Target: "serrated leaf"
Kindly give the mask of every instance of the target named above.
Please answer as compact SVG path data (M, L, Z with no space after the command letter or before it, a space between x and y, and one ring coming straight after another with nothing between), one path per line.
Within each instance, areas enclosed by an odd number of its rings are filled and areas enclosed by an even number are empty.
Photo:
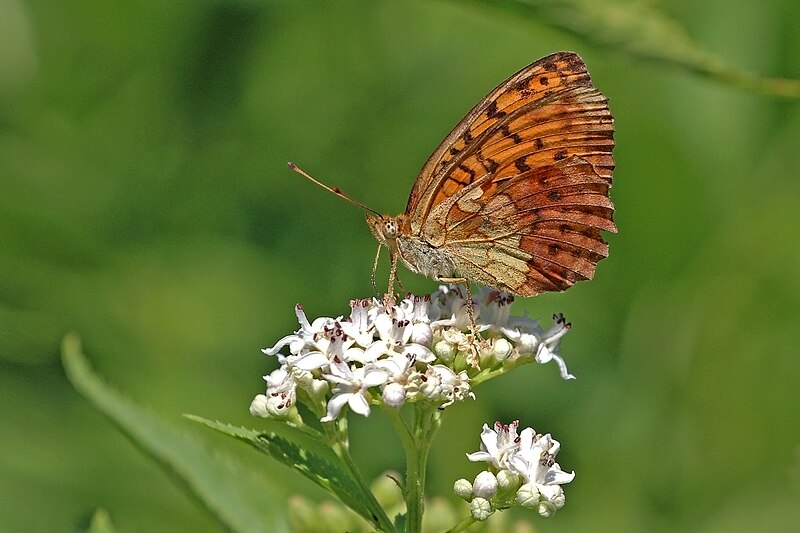
M690 37L683 27L647 2L610 0L605 1L591 0L472 0L477 3L495 6L502 10L564 30L592 43L623 52L636 57L657 61L688 70L734 86L778 96L800 98L800 80L764 77L726 64L722 59L708 51Z
M70 333L62 341L62 362L69 380L75 388L109 419L138 447L156 461L193 497L227 528L234 531L251 532L258 531L273 532L286 531L286 507L274 504L283 498L268 480L242 466L230 456L210 448L196 436L190 434L150 413L106 384L91 368L81 349L78 336Z
M337 464L338 458L333 454L316 453L300 445L295 440L290 440L274 432L258 431L209 420L193 415L184 415L188 418L226 435L247 443L278 461L292 468L336 496L346 505L370 522L376 514L367 506L372 499L370 494L365 494L359 485L348 472Z

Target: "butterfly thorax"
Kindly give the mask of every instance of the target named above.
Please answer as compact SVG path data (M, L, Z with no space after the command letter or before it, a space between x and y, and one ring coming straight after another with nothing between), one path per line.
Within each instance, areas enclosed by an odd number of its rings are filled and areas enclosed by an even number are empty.
M433 278L450 277L456 273L451 257L440 248L432 245L420 236L412 233L407 214L394 216L384 215L380 217L368 214L367 222L373 234L379 242L387 247L392 255L397 255L410 270Z

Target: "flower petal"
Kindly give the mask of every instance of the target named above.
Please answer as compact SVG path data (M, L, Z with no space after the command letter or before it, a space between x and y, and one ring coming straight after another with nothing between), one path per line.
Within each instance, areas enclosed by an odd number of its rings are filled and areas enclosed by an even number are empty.
M327 407L327 415L321 419L321 422L328 422L336 419L339 415L343 406L348 403L350 394L341 394L333 396L328 402Z
M294 341L298 340L302 341L302 338L294 334L286 336L281 339L271 348L265 348L261 350L265 355L273 356L277 354L284 346L288 345Z
M317 351L309 352L298 357L293 363L294 366L300 369L309 371L321 368L328 365L330 362L327 356L321 352Z
M348 400L348 404L352 410L356 413L366 417L370 414L370 407L363 395L357 394L350 394Z

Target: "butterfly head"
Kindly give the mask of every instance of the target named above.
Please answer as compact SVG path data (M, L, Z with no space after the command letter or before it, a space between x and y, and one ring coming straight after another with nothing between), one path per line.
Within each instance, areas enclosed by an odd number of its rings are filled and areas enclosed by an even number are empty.
M394 216L384 215L378 216L371 214L367 214L366 217L367 222L373 234L378 241L386 246L393 252L397 249L396 238L403 233L405 223L405 215Z

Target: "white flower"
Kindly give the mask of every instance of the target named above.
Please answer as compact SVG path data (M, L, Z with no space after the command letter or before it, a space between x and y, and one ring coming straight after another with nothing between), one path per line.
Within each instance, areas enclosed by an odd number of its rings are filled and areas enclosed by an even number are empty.
M436 359L432 351L425 346L410 341L413 331L409 320L405 318L405 314L401 307L393 307L390 314L386 313L380 314L375 318L375 327L380 339L371 343L364 353L365 362L375 361L385 355L401 354L405 356L412 356L421 362L431 362Z
M444 409L457 401L462 401L468 397L475 399L474 393L471 392L468 375L465 370L456 374L451 368L444 365L430 365L424 376L420 390L421 394L428 399L436 401L445 400L440 406L440 409Z
M387 371L371 365L366 367L350 368L343 362L329 365L330 374L323 374L324 378L335 385L332 390L333 396L328 402L326 416L321 419L322 423L336 419L344 405L348 405L355 412L363 416L368 416L371 411L366 397L369 388L379 386L385 383L389 376Z
M252 402L250 407L250 411L254 416L267 417L276 417L278 418L287 416L291 407L295 404L297 383L292 375L286 371L286 367L280 367L270 374L263 377L267 384L266 395L257 395Z
M556 509L554 505L547 501L542 501L539 503L538 510L539 514L544 518L550 517L554 513Z
M508 468L509 464L509 458L519 449L519 443L517 431L520 421L516 420L506 425L496 421L493 429L484 423L480 438L481 440L480 451L466 455L471 462L485 461L491 463L495 468L500 469Z
M493 479L482 473L473 482L473 494L487 499L493 499L499 490L501 494L509 494L513 491L514 497L519 505L536 510L541 516L550 516L566 502L562 485L571 482L575 476L574 472L568 473L562 471L555 459L561 444L548 434L544 435L536 434L532 428L525 428L518 434L518 420L506 425L496 422L492 430L485 423L481 433L481 451L466 455L472 461L486 461L494 467L489 471Z
M438 293L439 297L432 300L432 306L437 312L440 318L431 323L432 328L453 327L460 329L466 329L471 326L466 297L462 295L460 286L456 288L444 286L440 286ZM477 320L479 310L473 305Z
M294 308L300 328L263 351L267 355L276 356L281 367L267 377L267 390L263 399L254 400L253 411L259 413L281 413L298 401L309 402L308 408L317 409L314 404L327 403L329 419L337 417L343 406L352 402L351 408L362 415L370 411L368 389L380 386L384 404L397 407L408 402L429 401L441 408L474 396L469 380L480 371L489 370L491 378L515 367L517 362L557 363L563 379L572 379L563 360L557 352L560 339L571 326L559 315L554 315L555 325L546 331L526 316L510 316L510 307L513 297L493 289L482 289L472 301L480 335L473 337L463 287L442 285L433 295L417 296L410 294L396 305L388 308L377 298L351 300L349 317L322 317L310 321L299 304ZM297 389L308 393L297 396Z
M553 315L554 325L546 331L542 330L537 321L532 321L526 318L513 327L505 327L501 328L502 333L510 340L514 342L520 355L535 354L535 361L540 364L545 364L551 361L556 361L562 379L568 380L575 379L575 376L569 373L565 361L556 353L560 339L571 329L571 323L567 322L561 313Z
M527 309L525 310L522 316L509 316L506 326L501 328L505 335L507 330L513 331L516 330L523 332L541 332L540 323L540 319L531 319L528 315Z
M287 372L286 367L282 366L271 373L262 377L267 382L267 390L273 392L294 391L296 384L294 377Z
M351 313L349 318L341 321L341 328L348 337L354 339L355 343L365 349L373 341L374 325L369 314L369 310L375 305L374 300L365 299L350 301Z
M471 349L470 339L465 332L453 327L450 327L442 332L443 340L437 343L437 349L441 350L445 347L439 347L443 342L450 346L450 350L456 352L468 353Z
M565 361L559 356L556 353L560 339L564 336L571 327L571 323L567 323L563 315L559 313L553 316L555 324L542 334L542 338L536 352L536 362L542 364L546 364L552 360L556 361L558 367L562 378L566 380L575 379L573 375L568 372Z
M537 435L532 428L527 428L520 433L519 447L510 460L511 470L521 475L528 484L534 485L543 498L547 500L552 504L563 496L563 490L560 485L571 482L575 476L574 472L568 473L562 471L555 459L561 444L549 435Z
M322 332L315 334L312 344L317 350L309 351L292 358L287 359L287 363L302 370L310 371L322 368L335 361L348 362L352 360L358 361L363 358L363 349L352 347L353 340L347 336L341 328L339 322L334 322L333 324L324 328Z
M510 316L511 303L515 300L513 295L492 289L485 289L477 296L477 301L482 324L486 326L490 331L499 330L507 324Z
M410 354L394 353L391 356L378 361L374 365L379 368L386 370L389 375L389 379L399 382L404 382L407 378L409 374L413 371L416 360L415 356Z
M552 360L556 362L561 378L565 380L572 380L576 379L575 376L569 373L564 359L548 348L545 344L541 344L537 350L535 359L538 364L546 364Z
M429 347L433 339L433 331L429 314L431 299L430 295L419 296L415 295L411 295L401 302L404 311L411 323L410 327L411 329L410 341L423 346Z
M321 317L316 319L310 324L301 305L297 304L295 307L295 313L300 324L301 328L291 335L283 337L271 348L262 349L262 352L267 355L277 355L280 363L284 362L284 356L278 352L284 347L288 345L291 354L298 354L308 345L312 343L315 337L334 322L333 318Z
M386 404L395 407L401 406L407 398L409 379L415 368L416 356L409 354L396 353L389 357L378 361L373 365L386 371L388 375L387 382L382 391L383 399Z

